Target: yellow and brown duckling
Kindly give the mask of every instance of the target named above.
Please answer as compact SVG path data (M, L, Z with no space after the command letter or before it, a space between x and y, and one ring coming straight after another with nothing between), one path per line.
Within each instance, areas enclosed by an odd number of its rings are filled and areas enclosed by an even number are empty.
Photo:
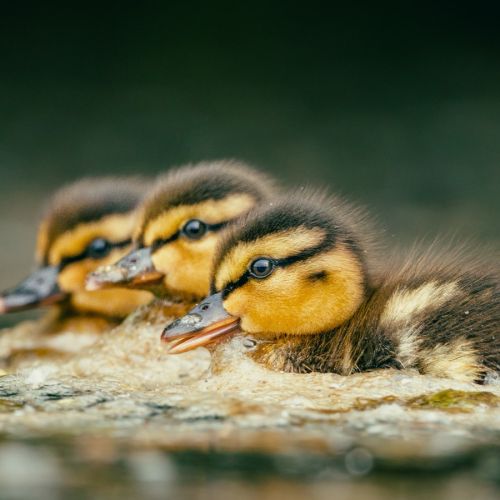
M150 301L152 297L148 292L120 289L91 292L85 291L85 279L87 274L102 264L115 261L128 251L136 219L135 209L146 191L149 183L139 178L92 178L79 181L59 190L50 201L39 228L36 252L37 270L17 286L0 296L0 314L57 304L57 313L47 326L47 334L69 330L100 331L107 329L139 306Z
M93 290L114 286L125 286L150 290L159 296L165 296L183 301L205 297L209 291L211 266L216 246L224 230L252 208L264 203L274 192L273 182L265 175L239 162L233 161L217 161L182 167L168 173L160 178L139 209L140 219L134 238L135 249L114 265L101 268L88 277L88 289Z
M359 212L338 199L300 193L253 211L226 235L217 253L212 275L211 295L185 316L165 329L162 336L171 353L181 353L199 346L208 346L220 367L226 346L235 344L254 360L274 370L290 372L332 372L344 375L381 368L413 368L424 374L480 382L489 374L494 375L500 371L500 302L497 273L462 259L459 255L443 258L431 249L427 253L411 255L404 264L388 267L379 281L371 275L370 248Z

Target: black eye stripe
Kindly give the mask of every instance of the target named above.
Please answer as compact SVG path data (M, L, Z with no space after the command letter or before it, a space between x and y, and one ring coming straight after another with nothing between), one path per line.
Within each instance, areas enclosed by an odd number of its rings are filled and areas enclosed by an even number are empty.
M226 285L226 286L222 292L222 298L225 299L231 293L238 288L244 285L250 280L251 276L249 271L247 270L239 279ZM214 293L217 291L214 289L212 289L212 293Z
M159 238L154 241L151 246L151 252L153 253L165 245L174 241L178 239L181 233L182 232L178 231L175 233L167 238Z
M310 248L289 257L278 259L273 259L269 258L273 263L275 267L286 267L300 261L305 260L330 249L334 246L335 242L332 238L326 237L320 244L315 247ZM249 270L246 270L241 277L225 286L222 293L224 299L231 293L238 288L246 284L249 280L253 278ZM212 293L216 292L215 286L212 285Z
M165 245L177 240L182 234L182 229L167 238L159 238L151 244L151 249L152 253L153 253ZM210 224L206 223L207 231L210 232L216 232L222 229L229 224L235 221L237 219L228 219L230 220L223 221L219 223Z
M209 230L214 232L218 231L222 229L229 224L235 221L237 219L231 219L229 220L223 221L219 223L211 224L207 224L207 226Z
M65 258L60 262L59 267L60 270L64 269L67 265L83 260L90 257L89 252L89 246L84 251L79 254L74 256L70 256ZM131 244L131 239L126 239L128 240L123 240L119 242L108 242L110 251L118 248L122 248Z

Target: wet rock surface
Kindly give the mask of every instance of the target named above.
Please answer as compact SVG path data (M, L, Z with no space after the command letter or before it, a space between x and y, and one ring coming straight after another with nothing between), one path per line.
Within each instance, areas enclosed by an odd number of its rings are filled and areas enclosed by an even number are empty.
M495 382L483 386L427 377L411 372L388 370L342 377L332 374L297 375L270 372L245 357L244 346L238 338L228 343L215 371L210 369L210 355L203 349L176 356L168 355L158 338L164 325L180 312L176 304L157 304L155 309L143 308L95 343L67 361L40 361L11 373L6 370L0 380L0 483L26 487L26 478L8 475L10 461L45 462L34 471L43 479L28 484L47 487L47 495L80 489L106 497L111 483L119 480L121 495L158 493L155 488L168 487L173 492L209 497L232 492L245 498L257 494L274 499L273 491L295 498L308 493L304 481L314 479L310 486L321 499L334 487L354 495L387 496L402 481L411 484L417 471L434 471L444 493L463 498L473 491L494 499L500 479L500 386ZM207 481L207 469L212 490L203 492L196 484ZM421 485L422 493L436 478L427 477Z

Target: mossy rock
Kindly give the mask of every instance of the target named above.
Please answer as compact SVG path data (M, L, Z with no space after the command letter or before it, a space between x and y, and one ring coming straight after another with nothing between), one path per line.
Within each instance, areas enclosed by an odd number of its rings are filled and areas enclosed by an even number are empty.
M486 391L475 392L467 391L461 391L450 389L427 395L422 395L408 400L406 405L411 408L420 409L436 409L453 412L470 412L476 407L485 405L491 407L495 407L500 406L500 398L494 394Z
M375 399L371 398L360 398L356 399L352 405L352 410L358 411L362 411L371 410L383 405L396 403L397 404L401 404L400 398L392 395L387 396Z
M23 407L23 404L7 399L0 398L0 413L9 413L17 410Z

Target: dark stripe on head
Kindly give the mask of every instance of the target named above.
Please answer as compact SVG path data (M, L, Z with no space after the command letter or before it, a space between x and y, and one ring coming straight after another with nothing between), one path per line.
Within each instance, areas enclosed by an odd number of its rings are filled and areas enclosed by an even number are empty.
M308 275L307 278L311 283L327 280L326 279L328 275L327 271L322 270L324 271L315 272Z
M81 180L59 190L48 204L44 218L47 242L42 260L46 262L47 258L47 253L53 243L59 236L80 224L93 222L109 215L131 212L142 199L149 185L146 180L134 177L130 178L107 178L91 178Z
M60 271L67 266L75 262L81 261L87 258L91 258L88 246L84 251L77 255L64 258L58 265ZM131 239L127 239L119 242L108 242L108 249L107 253L102 256L103 257L107 256L112 250L122 248L127 246L131 244Z
M294 263L308 259L322 252L328 251L335 245L342 244L347 246L358 259L362 267L365 268L366 252L366 237L360 239L366 226L364 212L338 198L309 190L299 190L253 210L240 220L234 228L228 232L218 249L214 264L214 279L217 270L228 254L240 242L251 243L273 234L290 231L291 234L300 227L311 230L323 230L324 238L320 244L314 247L275 261L275 265L285 267ZM228 293L245 283L252 275L245 273L236 281L228 285ZM211 291L216 292L215 284L212 280ZM265 256L272 259L272 254Z
M230 249L240 241L247 243L257 241L266 236L273 234L303 227L307 229L322 229L329 238L335 239L337 230L331 220L326 214L319 212L314 213L299 204L286 203L286 202L271 203L264 207L252 211L245 217L242 220L236 231L229 235L218 254L217 262L221 262Z
M318 245L304 250L296 254L291 255L285 258L275 259L270 256L265 256L271 259L275 267L279 267L284 268L299 262L306 260L329 250L335 246L335 235L331 234L325 233L323 240ZM226 285L222 293L224 299L233 291L247 283L252 276L249 270L246 270L244 274L237 280ZM217 292L212 287L212 293Z
M266 176L242 163L234 161L203 162L194 166L189 165L170 171L158 180L153 191L149 194L142 207L142 227L139 237L142 241L147 222L156 218L164 212L172 208L182 205L193 206L208 200L221 200L233 194L246 194L252 197L257 204L270 197L273 191L273 182Z
M159 238L152 243L151 248L152 254L158 250L164 246L177 240L181 236L184 234L182 229L176 232L168 238ZM234 222L237 219L229 219L231 220L223 221L218 223L212 224L206 224L207 232L218 232L229 224ZM140 244L138 248L144 248L144 244Z

